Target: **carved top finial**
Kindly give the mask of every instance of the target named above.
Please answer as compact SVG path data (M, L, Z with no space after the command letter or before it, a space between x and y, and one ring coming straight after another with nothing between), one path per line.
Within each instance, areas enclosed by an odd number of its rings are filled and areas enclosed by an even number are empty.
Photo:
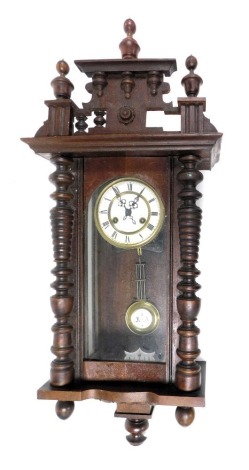
M186 60L185 64L189 72L182 80L182 84L185 88L185 92L187 96L191 96L195 97L199 94L199 89L203 82L202 78L196 74L195 73L194 71L197 66L198 63L196 58L195 57L191 55Z
M71 97L71 92L73 91L74 87L70 80L65 76L69 73L70 69L68 63L63 60L59 60L56 65L56 69L60 76L53 79L51 83L52 89L53 87L55 97L58 98L66 98L66 99Z
M135 22L131 19L127 19L124 23L124 30L127 35L127 37L122 40L119 46L122 56L123 59L136 59L140 50L140 48L137 42L133 37L133 33L134 35L136 31L136 26Z
M70 69L68 64L63 59L59 61L58 61L56 65L56 69L58 73L62 76L64 76L68 74Z

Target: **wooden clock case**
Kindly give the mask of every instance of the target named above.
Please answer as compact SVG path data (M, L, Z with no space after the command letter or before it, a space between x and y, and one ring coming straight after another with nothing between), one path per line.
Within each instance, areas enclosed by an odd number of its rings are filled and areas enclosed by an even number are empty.
M127 440L134 445L141 444L155 405L176 406L176 418L181 425L190 425L194 418L194 407L205 405L205 363L199 360L198 329L195 323L200 307L200 300L196 293L200 286L196 281L201 218L201 210L195 202L202 196L196 188L202 178L201 170L210 170L218 160L222 136L204 115L206 101L197 96L202 80L195 72L197 61L192 55L185 61L189 73L181 80L187 96L179 99L176 107L162 99L171 89L164 79L176 71L176 61L172 59L138 59L139 46L133 36L136 27L132 20L127 20L124 26L127 36L120 44L122 60L76 60L76 66L92 80L85 86L92 99L80 108L70 99L73 85L67 77L69 68L64 60L57 63L58 76L51 82L56 98L45 102L49 109L48 119L33 138L22 139L36 153L50 160L57 167L50 180L56 185L52 197L56 203L51 212L51 219L55 266L52 272L57 277L52 287L56 290L50 301L56 321L52 329L54 336L52 351L56 358L52 361L50 381L38 390L38 398L57 400L56 411L61 419L69 418L74 408L74 402L92 398L118 403L115 416L126 418ZM110 311L123 311L134 296L134 269L137 255L136 250L116 250L91 229L90 200L105 183L119 177L137 177L154 186L163 198L166 216L164 227L152 245L142 249L148 271L147 288L150 296L158 304L161 315L160 327L154 337L154 343L160 342L163 354L154 361L125 360L120 351L120 345L133 345L132 335L124 325L122 315L110 315ZM146 114L151 111L162 111L168 117L173 115L180 116L181 122L180 132L146 127ZM135 338L134 347L142 348L145 342L144 338ZM88 311L90 295L94 297L92 315ZM88 128L87 118L94 115L93 126ZM97 304L102 314L96 317L95 310Z

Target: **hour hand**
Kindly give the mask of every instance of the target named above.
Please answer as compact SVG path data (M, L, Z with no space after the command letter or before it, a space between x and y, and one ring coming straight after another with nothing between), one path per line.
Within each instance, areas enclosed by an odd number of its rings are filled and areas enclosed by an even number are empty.
M122 207L125 207L126 205L126 200L125 199L121 199L120 197L118 205Z

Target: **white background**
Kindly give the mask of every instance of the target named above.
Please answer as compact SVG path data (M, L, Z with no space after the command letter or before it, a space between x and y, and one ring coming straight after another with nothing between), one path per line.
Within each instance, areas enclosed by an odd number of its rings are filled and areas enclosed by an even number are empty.
M243 470L248 468L247 448L248 444L248 293L248 230L246 220L248 216L248 118L245 114L249 104L248 81L248 18L246 1L146 1L72 1L58 0L47 2L24 0L1 3L1 54L1 287L1 366L0 465L3 470L22 468L26 470L82 468L117 470L127 468L148 470L161 465L187 470L236 468ZM52 203L48 195L54 190L47 177L54 169L49 162L34 154L26 144L20 142L20 137L32 137L47 117L47 109L43 102L54 97L49 82L57 75L55 63L64 58L71 67L69 77L76 87L72 97L78 105L91 98L84 90L85 79L74 64L75 59L120 58L118 45L124 36L123 21L130 17L137 23L136 38L141 47L140 58L177 58L178 70L170 80L172 92L165 99L176 103L177 97L185 95L180 83L186 73L185 60L190 53L198 58L197 72L204 80L200 95L207 98L207 116L220 132L224 133L220 161L211 172L206 172L202 189L203 225L200 255L202 309L198 322L201 328L200 343L203 358L207 361L206 408L196 409L196 421L188 428L181 428L174 419L174 407L157 407L147 432L148 440L140 447L131 447L125 440L124 420L113 418L116 405L89 400L77 403L74 413L68 421L59 420L54 411L54 401L36 401L36 390L49 378L53 318L49 303L52 261L49 214Z

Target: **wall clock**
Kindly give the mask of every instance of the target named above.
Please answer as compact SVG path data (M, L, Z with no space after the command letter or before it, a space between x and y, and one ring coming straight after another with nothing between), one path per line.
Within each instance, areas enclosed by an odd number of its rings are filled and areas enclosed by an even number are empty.
M186 59L187 74L182 80L186 96L178 99L177 107L162 98L171 90L164 78L176 71L176 59L138 59L139 47L134 37L135 23L129 19L123 24L127 36L120 44L122 59L108 60L76 60L76 65L91 81L85 86L90 95L90 101L79 107L71 100L73 85L67 77L70 68L63 59L57 63L58 76L51 82L56 99L45 102L48 108L48 118L33 138L22 139L34 152L51 161L56 168L50 177L56 188L52 195L55 205L51 212L52 234L55 266L53 270L55 294L51 298L51 306L55 317L52 351L55 357L51 365L50 380L38 390L38 398L57 401L55 410L61 419L69 418L74 408L74 402L92 398L117 403L115 416L126 418L127 440L135 446L145 441L145 433L155 405L176 406L176 420L185 427L194 420L194 408L205 405L205 361L199 361L198 328L195 323L200 307L197 263L202 209L196 204L201 195L197 188L202 178L202 170L210 170L219 158L222 134L218 132L205 115L206 99L197 97L202 80L195 72L197 61L192 55ZM154 111L161 111L167 130L147 126L147 114ZM179 131L167 129L167 119L179 115L181 122Z

